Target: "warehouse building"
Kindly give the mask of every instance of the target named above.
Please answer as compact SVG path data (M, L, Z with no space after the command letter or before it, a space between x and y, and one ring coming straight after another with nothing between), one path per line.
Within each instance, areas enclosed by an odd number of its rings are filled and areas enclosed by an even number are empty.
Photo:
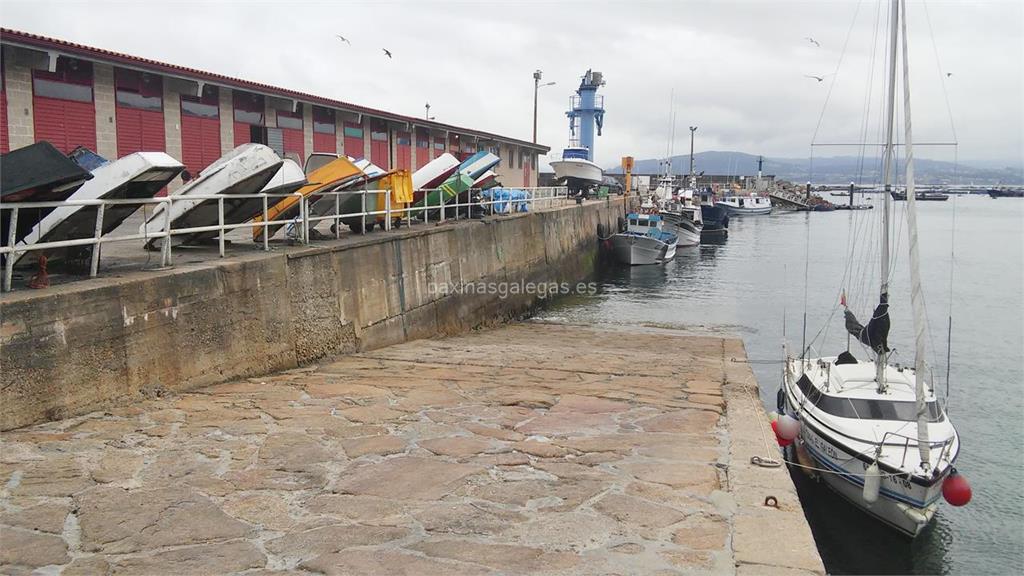
M537 186L537 155L547 153L550 148L517 139L388 112L290 90L17 31L0 28L0 151L6 152L44 139L66 153L82 145L111 160L138 151L163 151L180 160L193 175L236 146L250 142L265 143L281 155L301 160L313 152L336 153L369 160L383 168L417 169L447 151L461 159L486 149L503 159L495 170L504 186Z

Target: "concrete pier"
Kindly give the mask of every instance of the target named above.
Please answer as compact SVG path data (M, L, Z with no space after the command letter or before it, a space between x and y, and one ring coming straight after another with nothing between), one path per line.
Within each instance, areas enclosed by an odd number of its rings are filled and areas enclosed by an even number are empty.
M750 456L778 456L762 435L767 423L740 340L636 328L611 331L590 327L521 323L440 340L418 340L353 354L316 365L120 405L98 412L0 434L0 573L26 573L39 568L64 574L105 573L119 574L308 573L339 574L821 574L824 570L785 468L757 468Z

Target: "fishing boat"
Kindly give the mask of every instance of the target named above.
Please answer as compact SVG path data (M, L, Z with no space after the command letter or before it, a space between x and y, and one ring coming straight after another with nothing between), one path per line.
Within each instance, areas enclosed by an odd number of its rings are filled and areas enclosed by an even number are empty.
M695 199L693 188L675 189L672 185L672 178L669 172L654 193L659 197L660 203L659 213L662 217L665 223L664 227L666 231L675 235L677 239L677 246L689 247L699 245L704 225L701 208ZM663 186L667 185L668 189L663 190Z
M749 194L743 195L733 194L722 197L716 204L722 206L731 216L752 215L764 215L771 213L772 205L770 199L767 197L754 194Z
M66 199L93 176L46 141L41 141L0 156L0 201L5 203L61 201ZM53 208L20 209L15 227L15 242L21 241ZM0 210L0 240L6 244L9 240L9 227L12 210Z
M91 171L92 178L87 181L67 199L74 201L109 199L141 199L152 198L185 168L182 164L164 152L137 152L110 162L90 151L79 150L71 156L79 163L97 167ZM18 245L19 248L27 248L33 245L64 240L91 237L96 234L97 206L69 205L56 208L37 223ZM117 228L122 222L139 209L139 205L132 204L104 205L100 234L105 235ZM48 258L60 258L73 249L64 248L46 250Z
M948 195L944 193L929 191L915 191L915 197L917 201L948 201ZM900 191L894 189L888 192L892 199L896 201L907 201L907 194L906 190Z
M728 238L729 213L725 208L716 203L716 198L711 188L707 187L700 191L700 204L703 226L701 233L702 238Z
M880 298L865 326L847 306L845 287L839 302L844 311L846 330L861 343L872 360L858 360L848 349L837 356L811 357L810 346L801 345L801 355L787 357L779 397L780 429L796 429L794 454L821 477L827 485L858 508L909 537L917 536L935 515L940 494L956 506L967 502L970 494L954 466L960 451L960 438L936 396L934 379L925 361L926 328L918 246L914 162L906 34L905 3L893 0L891 17L883 181L889 193L895 180L894 125L898 39L902 33L903 109L905 120L905 180L908 192L906 232L909 246L910 290L915 339L913 367L889 363L890 252L894 226L891 221L892 198L885 193L881 231L880 250Z
M987 193L992 199L1001 198L1024 198L1024 189L989 189Z
M627 265L646 265L666 263L674 258L676 252L677 240L675 235L664 230L664 222L661 216L657 214L631 213L627 217L625 230L613 235L610 239L614 256L620 262Z
M148 236L165 232L165 223L169 220L171 230L215 226L221 221L218 199L199 199L189 200L188 196L220 196L224 198L225 212L223 220L224 224L244 222L252 218L251 214L243 219L241 214L234 215L229 219L227 215L229 202L242 199L231 199L232 195L258 193L268 184L281 167L283 160L269 147L260 144L248 143L237 147L200 172L196 178L172 195L176 198L185 198L171 203L169 215L164 212L163 204L157 207L147 221L140 226L139 234ZM175 235L172 241L173 245L193 243L211 237L211 232L197 232ZM150 249L162 246L163 238L150 238L144 245Z
M604 115L603 96L597 96L597 90L606 84L601 72L588 70L583 76L575 94L570 97L570 106L566 114L569 119L570 135L569 146L563 150L561 159L549 163L555 174L555 181L568 187L570 194L584 194L603 182L603 170L594 162L595 134L601 136Z

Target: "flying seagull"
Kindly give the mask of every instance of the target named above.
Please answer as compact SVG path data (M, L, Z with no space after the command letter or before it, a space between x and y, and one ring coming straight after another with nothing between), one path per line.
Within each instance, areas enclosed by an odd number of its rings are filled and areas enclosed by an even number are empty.
M950 77L954 74L952 73L947 72L946 75L948 77Z
M818 47L820 47L820 43L814 39L810 37L805 37L805 41L806 40Z
M382 49L385 55L390 59L392 58L392 53L388 50L385 48L383 49Z
M822 82L824 78L824 77L812 75L803 75L808 78L812 78L818 81L818 82Z
M351 42L346 38L341 35L336 35L337 38L344 42L349 44L351 47Z

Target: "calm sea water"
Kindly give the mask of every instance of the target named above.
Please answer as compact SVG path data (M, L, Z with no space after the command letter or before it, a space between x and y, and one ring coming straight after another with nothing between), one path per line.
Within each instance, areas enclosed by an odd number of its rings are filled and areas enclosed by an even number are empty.
M929 362L937 379L940 397L946 390L947 325L952 294L952 337L948 412L961 435L962 449L957 466L973 486L973 501L961 509L942 503L935 522L912 542L872 521L820 484L793 474L819 548L829 573L1018 574L1024 572L1024 200L959 197L946 202L919 202L919 223L923 281L929 322ZM766 406L773 409L780 380L783 333L794 350L801 346L806 285L806 337L820 353L834 354L847 348L838 294L845 283L851 308L866 319L877 298L877 262L850 256L851 229L864 245L877 236L878 210L855 212L793 213L732 219L728 241L680 250L675 260L664 266L626 268L610 264L598 271L599 293L562 299L540 314L541 318L593 324L638 324L702 330L743 337ZM895 362L913 364L906 237L902 227L891 294L893 324L889 345L896 348ZM955 214L955 252L950 243ZM950 267L955 273L950 293ZM853 279L843 283L844 271Z

